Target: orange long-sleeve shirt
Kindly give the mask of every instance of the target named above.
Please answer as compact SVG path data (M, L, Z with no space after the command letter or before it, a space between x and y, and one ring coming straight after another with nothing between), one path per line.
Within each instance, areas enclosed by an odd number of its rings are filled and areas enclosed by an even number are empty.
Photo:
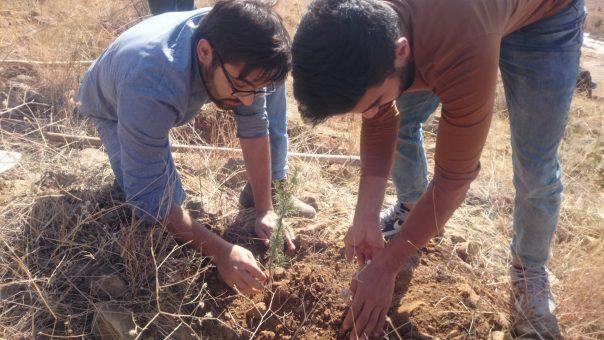
M442 112L436 142L434 176L426 192L419 200L405 222L405 226L424 226L414 232L418 238L426 241L442 227L463 201L471 183L477 177L480 167L480 155L488 133L495 93L501 41L505 36L523 27L552 15L569 6L572 0L385 0L399 15L403 29L410 42L412 57L416 66L414 82L407 91L430 90L438 96L442 104ZM392 163L398 124L398 113L395 106L391 105L382 110L372 119L363 119L361 137L362 176L388 177Z

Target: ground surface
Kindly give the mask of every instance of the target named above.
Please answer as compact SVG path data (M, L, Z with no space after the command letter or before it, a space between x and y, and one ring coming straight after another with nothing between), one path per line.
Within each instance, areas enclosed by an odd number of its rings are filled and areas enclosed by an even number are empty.
M354 165L290 161L291 173L295 169L302 180L295 193L318 208L317 219L287 218L286 222L299 234L298 251L276 274L264 293L249 299L238 295L220 282L215 268L195 251L177 243L159 227L138 225L113 184L113 176L102 149L83 144L57 145L46 140L41 131L92 135L96 132L72 115L78 78L86 65L39 65L4 61L9 60L75 61L93 59L117 35L147 13L143 1L36 1L14 0L0 3L0 148L17 151L24 155L19 167L0 175L0 338L89 337L112 328L124 338L283 338L324 339L341 337L339 330L348 298L346 290L356 268L342 257L343 238L353 215L359 171ZM389 339L464 338L501 339L515 320L510 312L507 270L513 206L513 193L508 121L502 92L499 88L492 129L482 157L482 171L463 205L449 222L444 235L432 241L398 277L385 335ZM604 338L604 245L602 241L604 224L603 100L575 96L561 152L565 186L565 194L549 267L553 274L560 323L567 338ZM240 159L215 153L177 153L175 158L188 195L186 206L197 219L230 241L250 248L264 266L267 251L252 238L253 213L237 206L238 195L245 182L245 170ZM288 112L291 151L358 155L359 121L354 118L341 118L314 129L302 124L290 97ZM230 114L206 106L194 123L174 131L173 141L209 145L237 146ZM292 32L306 3L281 1L278 8ZM603 90L602 55L585 50L583 61ZM432 156L438 111L424 127L428 157ZM387 204L394 199L393 187L388 188Z

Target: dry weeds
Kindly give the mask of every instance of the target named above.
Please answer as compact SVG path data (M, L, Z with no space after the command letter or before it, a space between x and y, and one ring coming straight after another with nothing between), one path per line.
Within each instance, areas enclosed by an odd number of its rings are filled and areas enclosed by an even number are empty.
M72 114L79 75L86 69L79 62L67 65L6 64L3 60L75 61L93 59L115 36L147 14L144 1L11 0L0 3L0 147L25 154L18 167L0 176L0 338L63 337L92 337L94 314L109 307L132 313L130 338L188 338L192 335L208 337L253 337L334 338L346 303L338 298L354 269L343 261L339 248L354 207L358 169L350 166L290 161L302 179L301 196L315 197L320 212L315 220L287 219L301 237L300 253L292 259L292 269L263 295L250 299L237 295L221 283L211 262L175 241L160 228L138 224L114 187L110 167L102 151L78 144L59 146L47 143L42 134L43 130L93 135L94 131ZM508 123L503 100L499 95L491 133L483 157L483 169L462 208L453 216L441 241L430 245L416 262L412 280L404 274L399 278L387 333L388 338L424 336L490 338L509 328L508 244L511 231L513 195ZM554 286L559 318L568 338L604 338L604 283L603 204L604 173L603 100L575 97L561 151L565 189L560 221L549 266L558 280ZM243 162L207 153L176 154L175 158L188 195L187 208L200 220L231 241L248 246L262 259L263 249L254 241L250 228L253 222L251 211L240 211L235 200L246 178ZM292 100L289 107L291 151L357 154L359 122L356 118L336 119L320 129L309 129L300 123ZM212 107L203 109L197 121L176 130L172 137L176 142L236 146L231 116ZM293 28L305 3L279 4L287 24ZM425 126L428 154L433 152L435 125L433 119ZM389 188L388 201L393 200L393 188Z

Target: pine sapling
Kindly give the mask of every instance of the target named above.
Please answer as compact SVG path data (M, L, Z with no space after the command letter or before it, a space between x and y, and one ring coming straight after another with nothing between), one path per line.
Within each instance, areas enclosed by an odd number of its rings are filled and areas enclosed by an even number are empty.
M294 175L286 180L275 182L275 199L276 203L275 212L277 216L276 225L276 229L270 239L268 257L269 267L269 271L272 279L275 266L283 266L289 262L289 257L284 253L285 239L285 234L288 227L285 223L284 218L294 210L292 198L295 190L298 184L297 176L295 172Z

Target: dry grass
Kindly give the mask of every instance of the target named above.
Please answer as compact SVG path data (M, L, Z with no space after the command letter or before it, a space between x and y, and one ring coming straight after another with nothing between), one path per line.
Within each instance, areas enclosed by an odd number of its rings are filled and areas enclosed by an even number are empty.
M114 37L146 14L144 1L39 1L11 0L0 3L0 147L24 153L24 159L17 168L0 176L0 338L32 337L36 334L91 337L94 313L110 300L134 313L134 336L185 338L192 333L210 337L231 336L251 337L263 333L261 326L271 318L279 320L296 336L311 328L311 314L295 322L287 320L292 311L258 307L260 302L235 295L219 282L214 267L199 254L177 243L159 227L139 226L112 186L113 176L103 152L80 145L59 146L48 144L40 132L50 130L81 134L95 134L91 128L72 116L74 94L84 65L53 66L4 64L2 60L10 59L75 61L93 59ZM483 169L464 204L449 223L439 256L427 257L429 265L415 271L421 280L412 281L408 296L421 297L413 287L443 291L435 301L425 296L430 312L412 315L409 321L424 332L454 336L456 322L465 331L456 336L489 337L475 329L473 317L464 317L464 300L447 289L452 283L467 282L483 297L475 316L508 312L507 264L509 260L508 244L511 233L513 193L508 121L503 100L499 95L492 129L483 156ZM569 338L604 338L604 243L604 197L603 124L604 101L576 97L573 103L569 123L561 150L565 190L559 226L549 265L559 282L553 286L558 300L560 321ZM206 153L176 154L175 158L188 195L187 206L195 216L229 240L255 247L250 231L251 211L240 211L235 201L246 176L242 161ZM354 209L358 169L346 166L291 161L302 181L300 195L317 198L320 214L314 221L291 219L292 226L314 245L329 240L329 251L304 254L293 260L327 268L329 261L338 262L337 250ZM300 122L292 100L289 107L291 151L352 154L358 153L359 119L342 117L312 131ZM205 107L197 121L174 131L172 138L179 142L237 146L229 113ZM106 276L118 277L126 288L113 298L93 287ZM297 2L291 7L279 5L287 24L293 28L303 7ZM239 322L241 310L256 311L262 315L254 324ZM479 250L468 264L458 258L459 249L472 246ZM428 152L432 155L435 128L432 120L425 128ZM392 324L389 335L395 337L394 327L405 330L408 324ZM497 324L486 324L486 329L506 326L505 316ZM266 302L272 304L277 289L270 289ZM346 287L349 276L343 275L340 284ZM389 188L387 201L393 200L393 188ZM398 295L395 303L408 301ZM451 241L461 236L465 242Z

